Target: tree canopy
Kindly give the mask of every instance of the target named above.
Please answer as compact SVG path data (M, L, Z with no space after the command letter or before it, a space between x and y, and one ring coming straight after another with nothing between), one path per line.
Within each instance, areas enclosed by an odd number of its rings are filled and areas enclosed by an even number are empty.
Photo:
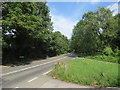
M97 53L98 52L102 53L102 52L106 47L110 47L113 51L117 48L119 48L120 50L119 35L120 37L119 32L118 21L119 15L113 16L112 17L112 12L108 9L103 7L99 7L95 12L90 11L90 12L84 14L82 20L79 21L76 25L73 30L73 33L71 43L71 48L77 53L84 55L93 55Z
M68 41L67 37L66 37L59 32L53 32L53 28L51 20L51 17L49 13L50 12L48 7L45 2L6 2L2 4L2 31L3 37L2 41L3 49L3 64L13 62L19 61L20 60L20 56L24 56L24 60L29 59L34 59L45 58L48 56L52 56L62 54L67 52L68 50L68 45L67 47ZM52 51L53 53L50 52Z
M84 14L82 18L74 27L72 36L71 40L68 40L66 36L62 35L59 31L55 32L52 31L54 31L51 20L51 17L49 13L50 11L48 7L45 2L6 2L1 5L2 9L2 29L1 29L3 37L0 40L2 43L2 54L3 64L20 62L22 61L26 61L29 59L36 59L45 58L49 56L54 56L66 53L72 51L73 51L78 54L85 55L93 55L97 53L106 54L111 54L115 52L119 52L120 48L120 30L118 26L120 22L119 18L120 16L119 14L115 16L112 16L112 12L108 9L103 7L99 7L95 12L89 11L90 12ZM24 59L22 60L21 55ZM114 55L118 55L117 53Z

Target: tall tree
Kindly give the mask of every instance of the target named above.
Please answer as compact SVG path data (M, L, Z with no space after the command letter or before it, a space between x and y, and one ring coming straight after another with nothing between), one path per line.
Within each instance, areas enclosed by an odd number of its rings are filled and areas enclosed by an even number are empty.
M69 47L69 40L63 35L59 32L52 32L53 30L51 19L49 12L49 9L45 2L8 2L2 4L2 14L3 18L2 22L3 22L2 26L3 40L2 38L3 46L3 64L8 63L12 63L17 61L20 60L20 59L22 55L22 59L24 55L24 60L29 59L34 59L45 58L48 56L52 56L62 54L67 52Z
M66 53L69 51L69 41L66 36L62 35L58 30L57 32L53 32L52 35L52 39L50 44L49 53L50 56L58 55Z
M114 38L109 38L114 35L116 36L117 26L117 22L116 20L118 19L114 19L113 15L112 17L112 12L110 10L103 7L99 7L95 12L91 12L91 11L87 13L84 14L82 20L80 20L74 28L73 31L71 46L75 51L77 53L83 53L85 55L89 55L94 54L99 51L101 51L106 47L104 46L109 46L111 41L109 41L113 39ZM115 29L116 27L116 31Z
M45 58L45 54L47 51L48 46L49 42L50 34L52 30L52 26L51 20L49 14L49 10L46 4L47 3L41 2L7 2L2 4L3 9L2 12L3 22L2 27L3 37L3 63L5 62L6 64L6 59L9 63L8 58L14 57L11 59L16 58L15 59L22 55L23 56L26 58L36 57L37 58L41 56L44 56ZM33 52L35 53L32 53Z

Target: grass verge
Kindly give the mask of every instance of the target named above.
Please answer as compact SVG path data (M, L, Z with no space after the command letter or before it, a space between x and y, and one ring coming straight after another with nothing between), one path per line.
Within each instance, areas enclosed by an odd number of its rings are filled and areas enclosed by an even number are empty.
M97 61L102 61L114 63L119 63L120 65L120 58L118 56L114 56L110 55L109 56L103 55L96 55L94 56L87 56L84 58L99 60Z
M101 87L113 87L120 86L120 77L118 77L118 66L120 69L120 65L107 63L103 63L96 61L87 60L83 59L73 59L73 60L65 62L67 67L67 69L68 70L64 71L64 65L61 65L53 70L53 71L48 74L49 75L57 79L58 79L69 82L76 83L82 85L98 86Z

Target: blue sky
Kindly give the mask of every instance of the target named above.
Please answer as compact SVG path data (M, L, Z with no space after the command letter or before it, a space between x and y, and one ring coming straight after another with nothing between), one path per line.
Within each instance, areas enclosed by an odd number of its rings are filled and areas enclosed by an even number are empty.
M112 11L112 9L117 8L117 6L115 2L48 2L47 4L50 10L50 15L51 15L54 28L54 31L59 31L63 34L69 38L70 38L72 34L72 30L78 21L82 19L83 14L89 12L89 11L93 11L97 10L98 7L101 6L99 7L105 6L103 7L110 8Z

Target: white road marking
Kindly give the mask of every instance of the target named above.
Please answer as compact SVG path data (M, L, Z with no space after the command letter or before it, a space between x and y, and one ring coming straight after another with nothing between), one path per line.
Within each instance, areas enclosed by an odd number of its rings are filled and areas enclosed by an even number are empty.
M42 74L43 75L45 75L52 71L53 69L50 70Z
M18 88L20 87L16 87L14 88Z
M34 80L38 78L39 77L36 77L32 79L27 82L32 82Z
M16 87L11 90L14 90L18 88L20 87Z
M61 58L51 61L41 64L40 64L33 66L22 69L10 72L3 74L1 75L3 76L11 74L22 71L33 68L47 64L53 62L66 58L68 56L64 56L66 57Z

